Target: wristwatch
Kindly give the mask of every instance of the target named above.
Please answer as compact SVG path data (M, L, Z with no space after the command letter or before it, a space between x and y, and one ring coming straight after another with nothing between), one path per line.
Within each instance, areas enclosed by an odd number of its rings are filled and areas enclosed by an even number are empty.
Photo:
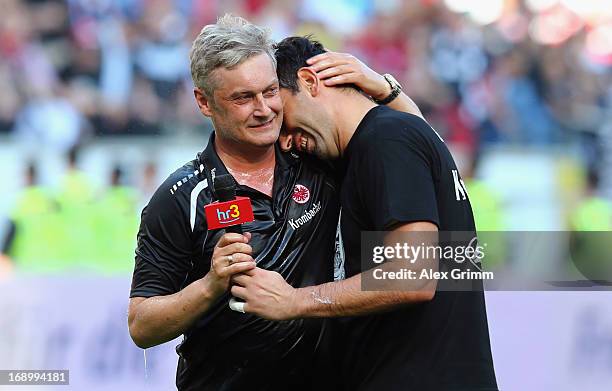
M391 102L399 95L402 90L402 87L398 81L390 74L384 74L383 76L389 84L391 88L391 92L388 96L381 100L375 99L374 100L377 104L381 105L385 105Z

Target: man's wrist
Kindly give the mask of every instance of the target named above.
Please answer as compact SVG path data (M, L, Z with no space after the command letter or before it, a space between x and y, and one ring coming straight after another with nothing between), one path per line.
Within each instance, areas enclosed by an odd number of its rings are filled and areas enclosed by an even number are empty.
M307 317L308 290L313 288L309 287L307 288L296 288L294 289L292 301L290 311L290 316L292 319L303 318Z
M375 102L380 105L386 105L390 103L398 97L402 90L402 86L392 75L388 74L384 74L383 77L389 86L390 90L389 94L381 99L374 98Z
M376 101L378 101L382 100L388 96L392 93L392 87L382 75L379 75L379 81L378 83L380 87L376 90L380 91L375 95L370 96Z
M209 274L207 274L202 278L195 281L199 295L200 302L207 303L211 302L222 294L223 292L217 293L211 278Z

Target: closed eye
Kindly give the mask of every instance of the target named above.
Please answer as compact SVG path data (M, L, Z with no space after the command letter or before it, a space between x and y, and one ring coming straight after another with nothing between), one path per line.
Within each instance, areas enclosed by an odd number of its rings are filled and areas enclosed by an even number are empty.
M244 104L248 103L251 99L251 96L247 95L242 95L232 99L233 102L237 104Z
M271 98L275 96L279 93L279 89L278 87L274 87L265 91L263 95L267 98Z

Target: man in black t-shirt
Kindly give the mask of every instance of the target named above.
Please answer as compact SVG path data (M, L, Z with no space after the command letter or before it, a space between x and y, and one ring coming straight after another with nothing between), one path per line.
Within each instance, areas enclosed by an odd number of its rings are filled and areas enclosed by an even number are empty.
M344 175L341 193L341 226L345 249L346 280L297 289L287 285L280 274L256 269L235 277L231 293L245 300L245 311L269 319L298 319L320 317L344 317L336 320L337 358L340 368L340 382L346 390L497 390L490 347L484 297L481 283L474 284L476 289L455 292L431 289L407 291L367 291L360 289L363 275L360 252L360 235L362 231L387 231L394 234L405 232L474 232L475 228L469 199L452 157L440 136L421 117L396 111L375 104L350 86L328 87L313 68L306 67L308 58L316 55L325 56L322 45L304 38L287 38L277 46L278 72L285 114L281 144L328 159L341 158ZM390 95L382 103L392 101L401 87L389 77ZM338 67L346 66L337 60Z

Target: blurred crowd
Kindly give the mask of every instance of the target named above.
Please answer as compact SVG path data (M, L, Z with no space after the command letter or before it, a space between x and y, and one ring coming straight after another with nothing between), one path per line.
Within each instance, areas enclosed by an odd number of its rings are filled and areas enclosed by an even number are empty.
M612 9L606 1L540 0L226 0L1 0L0 11L0 137L37 145L50 146L63 153L106 136L145 135L173 136L178 134L203 135L210 131L211 123L198 112L193 96L188 57L191 42L203 25L214 22L218 16L230 11L270 29L276 41L290 35L311 34L332 50L352 53L380 73L391 73L399 80L430 122L453 148L477 161L479 152L491 144L527 147L571 146L580 151L584 172L592 172L612 189ZM93 225L105 220L103 209L90 215Z
M20 271L30 273L54 273L66 270L112 274L128 273L132 270L140 213L158 186L157 165L151 161L144 165L138 175L126 173L124 167L117 165L113 166L103 188L94 185L88 175L79 166L79 148L71 148L66 155L66 168L57 187L48 186L41 183L39 173L40 165L32 160L24 170L24 186L7 218L1 222L7 226L5 234L0 237L0 278L3 266L16 265ZM129 182L129 176L137 178Z
M434 126L452 142L458 142L472 149L487 142L542 144L571 141L586 134L597 134L610 117L612 45L610 30L597 35L591 20L563 6L572 1L542 0L494 0L485 3L503 6L491 21L471 18L469 12L452 11L466 1L409 0L405 1L348 0L234 0L2 0L0 12L0 132L9 132L20 138L53 144L65 150L89 137L105 135L156 134L205 129L211 127L197 111L193 99L188 63L189 45L202 26L230 11L270 28L277 40L289 35L311 33L332 50L351 52L382 73L393 73L422 108ZM610 14L606 23L597 24L610 29Z

